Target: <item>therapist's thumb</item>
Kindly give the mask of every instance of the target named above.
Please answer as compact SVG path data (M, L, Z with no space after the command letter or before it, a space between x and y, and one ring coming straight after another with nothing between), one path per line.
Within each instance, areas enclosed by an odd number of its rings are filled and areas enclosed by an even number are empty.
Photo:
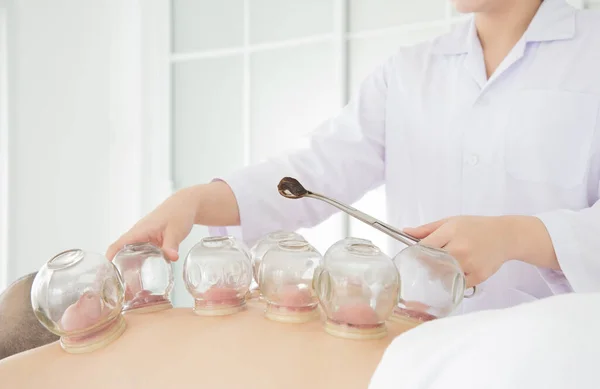
M164 254L168 260L173 261L177 261L179 258L179 253L178 253L180 241L184 240L177 235L179 235L174 229L170 228L166 228L163 234L162 249Z

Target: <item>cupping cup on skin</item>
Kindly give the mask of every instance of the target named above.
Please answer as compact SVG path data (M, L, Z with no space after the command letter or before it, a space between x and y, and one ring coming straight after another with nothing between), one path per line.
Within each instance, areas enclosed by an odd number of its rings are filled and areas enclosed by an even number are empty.
M466 285L465 277L458 263L453 257L441 250L429 248L422 245L414 245L406 248L394 257L393 261L398 270L400 278L399 306L395 308L392 320L397 321L413 320L418 322L422 322L445 317L451 314L461 302L464 296Z
M172 308L170 294L174 283L172 265L164 256L159 248L149 243L127 245L115 255L113 261L124 282L125 294L124 312L130 312L143 313Z
M258 273L258 282L261 293L266 303L265 316L271 320L288 323L302 323L318 318L318 301L312 287L313 273L322 260L321 254L304 239L298 240L284 240L267 250L262 259Z
M313 284L321 307L327 317L325 324L325 331L334 336L352 339L378 339L386 336L387 332L386 321L391 315L398 302L399 276L392 260L377 247L369 241L355 238L347 238L333 245L327 252L321 265L314 273Z
M124 300L124 289L121 277L113 264L102 255L78 250L69 250L55 256L44 265L37 274L32 285L31 296L32 307L37 318L49 331L59 336L62 348L69 353L87 353L101 348L115 340L124 332L126 325L121 314Z
M256 243L250 250L254 280L251 290L253 297L259 296L260 292L258 288L258 279L259 267L266 252L270 249L277 246L279 242L286 240L306 240L299 234L294 232L276 231L265 236Z
M184 280L187 290L195 298L194 312L199 315L212 316L230 315L244 310L246 306L246 298L252 279L252 269L249 252L234 237L211 237L203 239L190 250L186 257L184 264Z

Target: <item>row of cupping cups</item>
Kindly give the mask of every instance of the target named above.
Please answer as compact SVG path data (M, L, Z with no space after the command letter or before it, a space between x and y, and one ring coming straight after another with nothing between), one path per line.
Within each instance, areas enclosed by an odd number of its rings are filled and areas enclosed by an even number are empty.
M250 251L233 237L212 237L203 239L191 249L185 258L183 278L187 289L195 300L194 312L199 315L229 315L243 310L249 298L258 297L266 303L265 316L276 321L297 323L310 321L319 316L318 306L326 317L325 328L330 334L353 338L374 338L385 335L385 321L393 317L420 322L449 315L462 300L465 287L464 275L455 260L444 252L418 245L407 247L392 259L367 239L347 238L332 245L323 256L298 233L276 232L263 237ZM171 265L157 247L147 243L125 246L110 263L104 256L77 250L66 251L49 260L38 273L32 287L32 306L40 322L52 332L60 336L63 348L74 352L89 339L108 333L115 338L125 330L121 312L148 312L172 307L170 297L174 279Z

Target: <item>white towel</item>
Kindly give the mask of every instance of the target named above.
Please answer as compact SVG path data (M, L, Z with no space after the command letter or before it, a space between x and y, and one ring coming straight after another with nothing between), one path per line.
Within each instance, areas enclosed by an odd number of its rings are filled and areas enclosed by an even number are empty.
M600 388L600 294L576 294L572 293L548 298L506 309L485 311L447 318L424 324L396 338L386 351L371 381L369 389L509 389L531 389Z

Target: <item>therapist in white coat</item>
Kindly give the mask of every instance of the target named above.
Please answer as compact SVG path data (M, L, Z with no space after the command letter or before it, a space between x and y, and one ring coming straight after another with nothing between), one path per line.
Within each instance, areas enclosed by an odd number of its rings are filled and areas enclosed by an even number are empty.
M178 246L195 224L222 227L240 226L244 239L249 245L268 232L314 226L336 211L328 205L310 199L293 201L282 198L275 189L282 176L294 176L310 189L352 204L367 192L385 183L387 195L388 223L400 227L417 227L407 230L432 246L443 247L457 258L467 275L469 286L478 285L477 295L461 304L462 312L511 306L565 292L600 291L600 14L574 9L563 0L453 0L459 12L472 13L474 18L431 42L401 49L368 76L350 103L311 135L310 146L246 168L220 180L178 191L115 242L106 253L110 259L123 244L150 240L161 246L169 258L176 261Z

